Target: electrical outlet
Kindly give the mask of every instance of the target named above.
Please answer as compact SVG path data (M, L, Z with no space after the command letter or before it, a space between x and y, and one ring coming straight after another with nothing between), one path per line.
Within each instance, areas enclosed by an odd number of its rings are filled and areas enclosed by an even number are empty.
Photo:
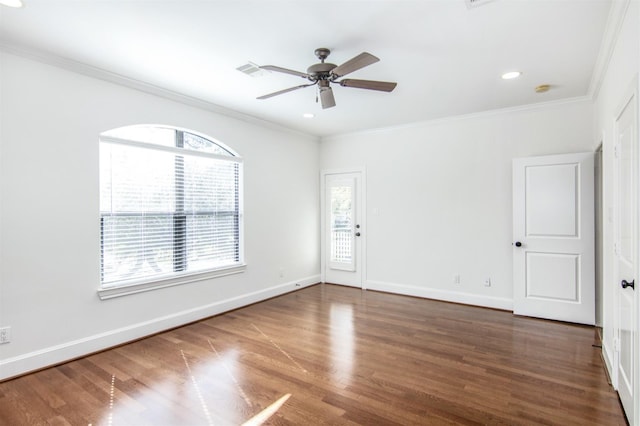
M11 339L11 335L10 330L11 332L11 327L6 326L8 327L4 327L0 328L0 344L9 343Z
M460 284L460 274L454 274L453 277L453 283L456 284Z
M280 267L282 268L279 268L279 277L282 277L280 278L284 277L285 273L284 268Z
M486 278L484 281L484 286L487 287L491 287L491 280L490 278Z

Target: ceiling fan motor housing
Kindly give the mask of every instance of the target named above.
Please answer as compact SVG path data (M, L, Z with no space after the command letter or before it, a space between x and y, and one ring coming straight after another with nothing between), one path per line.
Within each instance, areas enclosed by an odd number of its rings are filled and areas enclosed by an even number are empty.
M337 67L337 64L327 63L320 63L310 66L307 70L307 74L313 78L309 78L313 81L320 80L324 80L329 79L330 75L330 71Z

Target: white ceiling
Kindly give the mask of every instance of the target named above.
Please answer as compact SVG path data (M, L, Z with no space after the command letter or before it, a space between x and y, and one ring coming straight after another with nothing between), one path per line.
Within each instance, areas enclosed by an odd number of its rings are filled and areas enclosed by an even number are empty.
M321 136L389 126L588 95L612 0L497 0L469 9L464 0L354 0L350 1L314 0L25 0L23 9L0 8L0 42L3 46L58 56L147 83L296 130ZM314 86L265 100L255 100L257 96L305 83L300 77L271 72L257 79L243 74L235 69L249 61L262 65L270 64L301 71L318 61L313 52L318 46L332 49L328 62L340 64L365 50L379 57L381 61L351 74L348 78L396 81L399 86L391 93L333 86L337 107L324 110L316 103ZM499 75L508 70L520 70L524 74L517 80L503 81ZM542 84L553 85L549 93L536 94L533 87ZM316 114L314 119L301 118L306 111Z

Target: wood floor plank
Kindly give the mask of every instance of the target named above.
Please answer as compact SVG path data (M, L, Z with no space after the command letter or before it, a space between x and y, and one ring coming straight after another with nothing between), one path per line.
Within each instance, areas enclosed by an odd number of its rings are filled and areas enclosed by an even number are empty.
M515 425L622 425L626 422L616 394L607 382L593 327L514 316L508 312L321 284L214 317L42 371L0 383L0 425L186 425L237 425L263 413L267 425L327 424L338 425L455 425L498 424Z

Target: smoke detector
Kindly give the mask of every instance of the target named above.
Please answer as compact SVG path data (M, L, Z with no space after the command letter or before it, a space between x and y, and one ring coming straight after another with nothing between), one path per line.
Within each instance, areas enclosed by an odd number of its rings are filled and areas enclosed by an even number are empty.
M534 89L536 93L544 93L550 90L551 86L552 85L547 84L543 84L538 86Z

